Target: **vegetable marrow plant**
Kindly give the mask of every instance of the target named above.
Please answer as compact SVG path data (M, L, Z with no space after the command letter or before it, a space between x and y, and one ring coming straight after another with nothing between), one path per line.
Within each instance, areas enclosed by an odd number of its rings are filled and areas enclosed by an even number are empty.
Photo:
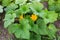
M24 40L54 40L52 39L56 38L56 32L57 30L54 24L54 23L57 19L58 17L58 13L57 14L56 10L58 11L58 9L57 9L55 10L54 6L55 8L54 3L54 1L52 0L50 0L48 1L49 7L48 9L43 7L45 6L41 3L44 1L38 0L0 0L1 5L0 8L0 13L3 12L3 7L5 12L5 17L3 21L4 21L4 28L8 29L8 30L10 34L14 34L14 35L17 39ZM47 36L48 37L44 39L43 36ZM60 5L56 6L59 7L59 6ZM58 0L57 2L59 2ZM51 1L51 4L50 2ZM57 5L57 4L56 3L56 5ZM53 5L53 6L52 7L52 5Z

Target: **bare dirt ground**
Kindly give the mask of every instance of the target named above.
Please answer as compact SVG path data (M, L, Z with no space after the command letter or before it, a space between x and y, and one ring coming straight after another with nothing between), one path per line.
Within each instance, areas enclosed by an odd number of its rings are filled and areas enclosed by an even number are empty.
M12 40L12 35L8 33L10 32L7 31L7 29L5 29L3 24L5 24L3 22L4 14L0 14L0 40Z

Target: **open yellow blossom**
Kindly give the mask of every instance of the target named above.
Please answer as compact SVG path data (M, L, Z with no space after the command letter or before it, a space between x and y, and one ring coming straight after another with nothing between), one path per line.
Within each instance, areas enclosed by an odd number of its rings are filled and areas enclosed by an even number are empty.
M32 13L31 18L34 22L35 21L37 20L37 15L33 14Z
M20 20L23 19L23 15L20 15L20 19L19 17Z

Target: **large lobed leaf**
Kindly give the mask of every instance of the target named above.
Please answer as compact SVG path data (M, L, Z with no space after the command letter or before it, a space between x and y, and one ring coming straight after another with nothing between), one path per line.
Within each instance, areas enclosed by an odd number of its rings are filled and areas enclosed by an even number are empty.
M14 22L16 15L15 13L11 14L6 14L5 17L4 22L5 20L4 27L6 28Z

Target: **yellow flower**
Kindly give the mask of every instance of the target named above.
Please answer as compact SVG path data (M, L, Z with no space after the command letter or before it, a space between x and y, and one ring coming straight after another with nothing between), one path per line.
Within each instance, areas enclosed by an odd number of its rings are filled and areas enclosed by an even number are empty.
M33 14L32 13L31 18L34 22L35 21L37 20L37 15Z
M23 19L23 15L20 15L20 19L19 17L20 20Z

